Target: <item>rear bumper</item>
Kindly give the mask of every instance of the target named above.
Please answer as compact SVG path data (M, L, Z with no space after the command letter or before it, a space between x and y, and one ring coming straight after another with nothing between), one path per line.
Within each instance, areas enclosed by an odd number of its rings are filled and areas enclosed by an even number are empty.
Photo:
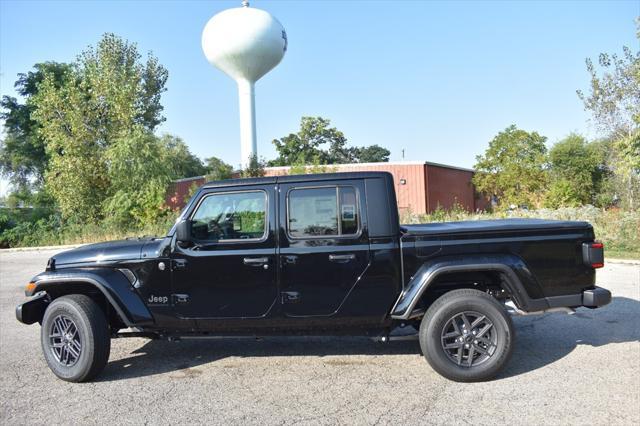
M581 293L561 296L547 297L546 301L550 309L551 308L568 307L573 308L580 307L597 308L606 305L611 302L611 292L608 290L597 286L593 288L586 290Z
M25 302L17 306L15 311L16 319L20 322L28 325L42 320L46 308L50 301L49 296L44 292L40 292Z
M582 306L592 308L596 308L607 305L611 302L612 296L610 291L606 289L600 287L596 287L593 289L585 290L582 294Z

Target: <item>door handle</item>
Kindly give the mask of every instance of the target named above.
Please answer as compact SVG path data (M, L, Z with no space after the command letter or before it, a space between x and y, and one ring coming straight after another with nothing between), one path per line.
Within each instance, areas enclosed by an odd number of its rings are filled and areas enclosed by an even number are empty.
M281 257L283 261L283 264L289 264L293 265L297 263L298 257L299 256L293 255L285 255Z
M355 259L355 254L351 253L349 254L330 254L329 256L329 260L333 262L347 262Z
M266 264L270 261L268 257L252 258L245 257L242 262L246 265L258 266Z

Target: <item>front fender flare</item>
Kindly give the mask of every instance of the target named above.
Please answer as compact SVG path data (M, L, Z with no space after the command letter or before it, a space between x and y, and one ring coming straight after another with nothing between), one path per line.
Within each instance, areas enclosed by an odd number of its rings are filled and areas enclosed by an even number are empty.
M528 281L530 285L538 286L534 278L520 257L508 254L499 254L495 255L459 256L451 256L433 259L426 262L421 266L402 292L391 311L391 318L405 320L409 319L416 305L429 286L442 274L455 272L496 271L502 275L504 284L518 306L525 311L545 310L549 307L546 299L531 299L524 286L521 277Z
M70 269L46 272L31 279L36 284L31 294L43 291L49 293L64 292L64 285L72 283L82 283L91 285L100 291L113 307L125 325L129 327L154 324L154 320L152 315L125 275L116 269L107 268L95 269L70 268Z

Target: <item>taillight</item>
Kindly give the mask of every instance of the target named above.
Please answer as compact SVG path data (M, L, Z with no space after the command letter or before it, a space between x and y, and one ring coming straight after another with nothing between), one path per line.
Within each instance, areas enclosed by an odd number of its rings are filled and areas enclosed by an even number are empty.
M604 265L604 245L600 242L593 242L589 243L583 243L582 250L583 256L583 260L584 264L594 269L598 268L602 268Z

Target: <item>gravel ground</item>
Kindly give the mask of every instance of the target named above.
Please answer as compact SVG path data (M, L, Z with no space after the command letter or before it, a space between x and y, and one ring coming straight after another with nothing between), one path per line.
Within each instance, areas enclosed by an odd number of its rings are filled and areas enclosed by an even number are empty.
M599 310L580 309L576 315L553 314L515 318L516 347L509 365L497 379L489 383L461 384L448 381L433 372L420 354L417 341L378 343L362 338L275 338L169 342L128 339L113 340L109 365L95 383L71 384L56 379L45 364L39 344L39 325L21 325L14 318L14 308L23 298L23 287L30 277L41 271L54 251L0 252L0 424L167 424L192 423L239 424L443 424L462 423L485 424L640 424L640 265L609 264L599 272L598 283L614 292L613 304Z

